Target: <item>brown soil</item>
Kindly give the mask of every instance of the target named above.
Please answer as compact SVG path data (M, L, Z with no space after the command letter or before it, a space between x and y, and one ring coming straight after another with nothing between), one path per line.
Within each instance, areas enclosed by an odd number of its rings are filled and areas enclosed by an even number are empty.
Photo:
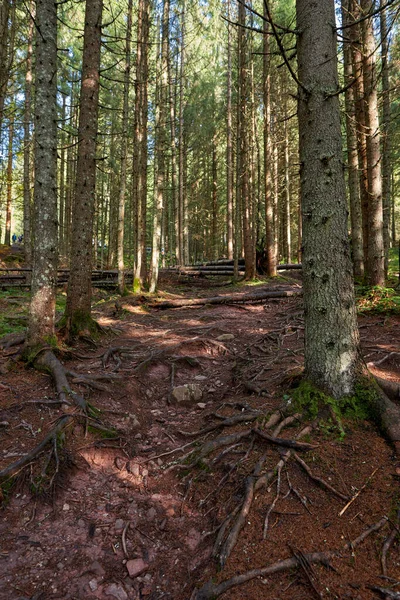
M379 597L368 586L389 587L400 580L399 538L388 555L388 579L382 578L381 557L383 543L396 523L399 494L396 456L371 422L345 422L346 436L341 440L335 427L322 424L307 439L319 447L301 455L313 472L349 498L362 490L342 516L338 515L347 502L316 485L292 458L282 472L280 497L270 517L266 539L262 538L265 515L276 494L276 477L269 488L256 493L248 518L226 567L220 571L211 556L219 526L242 500L245 480L262 454L267 452L266 470L275 469L281 450L256 439L251 447L248 439L224 455L219 448L209 459L209 463L183 470L176 462L192 448L176 450L191 441L210 439L252 427L247 423L194 438L185 436L180 431L193 432L219 422L215 414L230 416L240 414L237 404L259 410L267 415L291 401L292 385L301 370L303 328L300 298L275 300L256 305L225 305L161 311L151 310L128 297L96 304L95 315L103 326L111 325L119 333L103 338L96 348L81 343L72 357L62 359L67 368L86 375L117 371L122 378L101 391L74 384L102 413L102 422L119 430L118 439L105 439L77 423L68 431L53 494L32 495L32 478L38 474L36 464L26 469L6 498L0 513L0 599L155 599L189 600L194 589L212 578L219 582L240 573L293 556L293 552L313 552L340 549L386 515L390 521L351 552L345 551L331 561L331 569L314 564L308 577L301 568L254 580L229 591L220 598L232 600L335 598L370 599ZM0 470L37 444L62 413L61 407L26 402L56 398L49 376L23 366L12 348L0 354ZM363 351L367 362L375 362L400 346L400 333L398 317L365 316L360 318ZM163 291L189 297L233 292L231 288L216 289L205 282L185 285L172 278L163 282ZM172 401L171 388L189 383L199 385L203 397L182 405ZM375 369L378 375L399 381L400 357L395 355ZM137 576L129 577L126 559L139 561L145 570ZM304 424L298 424L282 432L281 437L294 438ZM102 357L108 348L123 348L103 366ZM305 504L288 487L289 480ZM217 339L231 333L232 339Z

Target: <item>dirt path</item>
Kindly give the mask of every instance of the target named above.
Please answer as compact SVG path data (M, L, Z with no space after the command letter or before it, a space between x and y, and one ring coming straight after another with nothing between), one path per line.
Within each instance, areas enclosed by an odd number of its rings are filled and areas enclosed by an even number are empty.
M181 470L175 462L192 449L191 441L215 438L221 431L188 438L180 432L194 432L219 421L215 415L230 417L253 409L269 415L290 400L290 384L302 367L302 334L301 299L291 298L257 305L201 307L157 312L129 302L105 303L99 314L103 324L120 328L119 335L106 340L106 348L78 348L79 357L68 361L68 367L83 374L117 371L122 378L103 392L81 389L102 412L106 422L123 433L119 439L100 439L75 424L61 458L61 473L54 498L33 499L29 492L29 471L0 513L0 599L154 599L189 600L194 589L218 573L211 555L220 524L241 502L245 480L262 454L266 455L265 469L275 469L280 450L254 441L252 451L240 443L226 453L219 451L212 455L212 462ZM281 493L271 514L266 539L262 539L265 516L276 496L276 480L256 494L240 538L218 580L292 556L295 551L310 552L339 549L385 515L394 523L399 495L396 460L391 449L368 422L345 424L346 436L339 441L337 429L321 426L309 439L319 447L303 457L315 473L349 498L362 491L341 517L339 513L347 502L313 483L298 463L291 459L281 473ZM378 597L367 586L389 587L391 580L381 578L380 553L391 528L390 522L351 553L332 560L333 571L317 565L307 574L301 569L254 580L220 597L232 600L327 598L365 599ZM0 469L35 444L61 412L59 407L25 403L55 396L49 377L23 368L3 352L0 367ZM364 317L360 320L364 351L368 361L376 361L399 348L400 334L398 318ZM397 538L388 557L388 577L400 581L399 542ZM399 357L395 356L381 364L379 374L399 380ZM192 396L178 403L171 391L186 384L194 385ZM240 431L249 424L239 424L224 430L224 435ZM285 435L293 438L300 426L296 423ZM215 288L198 292L216 296ZM115 348L103 364L106 349Z

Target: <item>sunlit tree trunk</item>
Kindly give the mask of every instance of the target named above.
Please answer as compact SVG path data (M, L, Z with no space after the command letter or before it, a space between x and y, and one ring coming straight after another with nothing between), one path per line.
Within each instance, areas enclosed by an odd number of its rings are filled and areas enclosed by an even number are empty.
M57 3L52 0L36 0L36 25L41 34L36 36L35 101L35 145L35 173L33 230L34 246L32 272L31 297L27 335L27 346L32 348L54 342L55 326L55 306L57 271L57 66Z
M74 335L91 327L92 322L91 315L91 280L93 257L93 235L96 183L96 143L98 127L98 107L100 76L101 32L101 24L103 4L103 0L87 0L86 5L81 89L80 96L80 109L78 135L78 151L76 181L72 229L70 274L66 308L66 327L69 335Z
M134 175L136 182L136 238L136 249L133 290L138 293L141 289L147 272L146 259L146 236L147 184L147 132L148 110L148 92L147 88L148 72L149 13L149 0L140 0L138 8L137 53L137 62L135 108L136 123L135 140L137 147L137 163L134 167Z
M267 20L267 13L265 3L264 6L264 15L265 19L264 24L263 49L263 106L264 110L263 125L264 161L263 167L264 171L265 207L265 245L267 264L267 276L276 276L277 273L276 268L277 259L275 241L274 212L273 189L272 162L272 145L270 125L271 119L271 94L270 53L270 26Z
M362 21L361 25L363 44L363 69L365 104L366 146L367 153L369 201L368 206L368 237L367 276L368 282L372 285L385 285L384 258L383 223L382 188L379 119L376 61L375 54L376 46L373 29L373 18L367 18ZM362 12L364 16L373 11L373 2L369 0L361 0Z
M169 0L164 0L162 24L161 65L159 74L159 78L157 87L156 126L156 159L157 163L156 168L155 205L153 224L153 238L150 277L150 292L155 292L157 287L159 266L162 218L165 205L165 173L166 143L167 139L166 134L166 120L167 100L169 95L168 84L168 63L169 41L169 18L170 4Z
M246 20L246 13L244 5L240 2L239 7L238 49L239 71L239 149L240 157L238 175L238 185L240 192L240 200L242 215L243 245L245 262L245 275L246 279L251 279L255 277L255 259L252 226L252 214L250 198L249 173L250 168L249 151L249 137L250 117L249 94L248 53L248 46L247 33L244 28Z
M7 193L6 210L5 233L5 245L11 245L11 231L12 209L12 198L13 176L13 153L14 131L14 105L11 108L11 114L9 119L8 132L8 149L7 172Z
M298 39L299 102L298 106L303 216L303 272L305 331L305 375L312 383L336 398L353 393L359 364L358 339L352 268L347 231L347 207L342 159L342 143L339 102L336 92L338 88L336 35L332 25L335 21L335 0L321 0L317 3L311 3L307 0L296 0Z
M32 251L31 228L32 215L31 196L31 135L30 131L32 114L32 63L34 22L31 17L29 21L26 60L25 85L24 127L24 135L23 158L24 162L23 171L23 197L24 201L23 205L24 213L23 219L24 233L24 244L25 262L30 267L32 260ZM33 16L34 11L34 2L32 0L30 4L30 11Z
M234 171L233 166L233 158L232 105L232 54L231 41L232 35L231 30L231 26L228 22L227 27L227 116L226 120L227 136L226 154L227 200L227 259L233 259L233 175ZM230 21L230 0L226 0L227 6L227 17Z
M365 102L363 71L363 63L360 39L361 35L360 24L358 23L352 25L348 30L349 39L351 43L351 52L353 68L354 84L353 88L354 92L354 103L355 117L357 132L357 144L360 198L362 219L363 256L364 260L364 273L367 269L368 247L368 205L369 201L368 178L367 146L366 139ZM349 0L349 10L348 17L350 22L358 21L361 17L361 12L358 0Z
M178 239L178 250L177 261L186 264L189 262L189 228L188 199L185 187L186 181L185 156L185 132L184 109L185 66L186 52L185 46L186 42L186 29L185 2L183 2L181 18L181 40L180 63L180 80L179 103L179 216Z
M344 61L345 106L346 118L347 149L348 179L351 225L352 253L353 257L354 273L355 277L360 278L364 277L364 263L362 221L362 215L360 197L359 172L359 167L357 145L357 127L355 109L354 89L352 84L354 77L350 43L345 43L343 47ZM342 17L343 25L349 25L354 18L351 12L351 0L342 0Z
M117 249L118 275L118 287L120 294L124 294L125 288L124 263L124 237L125 215L125 204L127 177L128 139L128 122L129 100L130 76L131 39L132 21L132 0L128 0L127 28L126 35L125 60L124 87L123 98L122 128L121 155L121 167L118 214Z
M10 8L11 4L10 0L3 0L0 4L0 137L2 129L4 106L5 99L9 75L8 47L9 31L9 22Z
M389 45L388 34L387 17L384 8L385 0L380 0L380 25L381 47L381 67L382 89L382 185L383 207L383 230L385 257L384 267L386 276L388 269L388 261L390 242L391 198L391 129L391 105L389 75L389 56L388 51Z

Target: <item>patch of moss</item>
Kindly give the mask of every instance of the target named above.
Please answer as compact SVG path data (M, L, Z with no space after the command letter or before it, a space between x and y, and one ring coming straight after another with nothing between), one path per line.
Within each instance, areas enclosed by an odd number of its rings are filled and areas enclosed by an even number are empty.
M379 413L377 409L377 401L378 397L374 388L367 380L359 382L356 386L354 394L350 396L345 396L337 400L321 391L304 379L297 388L293 392L292 397L294 408L297 412L305 413L308 418L313 419L324 414L324 409L329 408L332 416L321 420L320 424L320 428L328 434L339 430L340 436L343 437L345 433L341 421L345 419L357 421L361 421L369 419L376 423L379 423Z

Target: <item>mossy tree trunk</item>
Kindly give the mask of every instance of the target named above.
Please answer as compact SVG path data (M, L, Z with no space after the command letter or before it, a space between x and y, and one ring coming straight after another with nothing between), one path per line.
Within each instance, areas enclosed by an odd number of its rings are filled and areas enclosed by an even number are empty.
M34 117L35 121L35 155L34 214L33 229L34 245L32 275L31 297L27 335L27 348L36 347L47 344L53 340L55 331L55 304L57 273L57 68L57 3L53 0L36 0L36 27L40 33L36 37L36 59L35 82L36 96Z
M101 27L103 0L87 0L86 5L80 108L78 135L78 151L76 183L73 216L71 250L71 269L68 289L66 311L66 327L69 335L77 333L91 325L91 279L93 255L92 245L95 202L96 170L96 146L98 115L98 106L100 75Z
M301 186L303 221L303 259L305 330L305 363L306 377L315 385L336 398L353 392L359 365L359 339L356 317L352 266L350 255L347 228L347 208L342 156L342 141L339 108L335 29L331 26L335 21L335 9L334 0L321 0L317 3L311 3L306 0L296 0L298 39L299 102L298 107L301 169Z

